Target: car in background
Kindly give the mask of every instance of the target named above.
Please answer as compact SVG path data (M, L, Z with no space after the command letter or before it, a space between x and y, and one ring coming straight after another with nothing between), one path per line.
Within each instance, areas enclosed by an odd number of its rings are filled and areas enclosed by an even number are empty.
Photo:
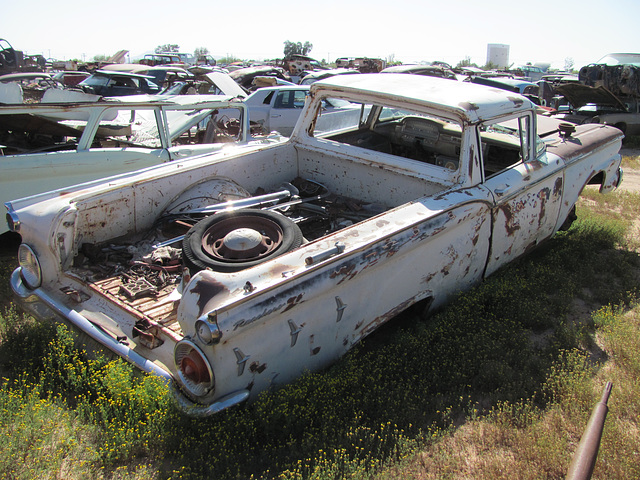
M275 131L286 137L291 135L305 104L309 91L309 85L278 85L271 87L264 87L257 90L247 97L244 102L248 109L250 118L252 132L259 132L265 135ZM359 115L361 111L348 101L334 98L327 98L322 105L324 118L330 115L336 116L335 121L340 116Z
M52 78L66 86L75 86L87 78L91 76L91 74L87 72L79 71L61 71L53 74Z
M176 82L187 81L195 79L195 75L180 66L167 65L151 66L143 64L112 64L101 67L103 71L138 74L153 77L152 81L162 89L165 89L171 86Z
M104 70L97 70L94 74L81 82L77 85L85 92L107 97L146 94L156 94L160 92L161 88L154 81L154 77L147 75L124 72L120 72Z
M570 122L579 124L594 123L612 125L618 128L627 136L640 135L640 53L613 53L606 55L595 62L580 68L578 75L579 83L568 84L559 86L555 89L568 101L571 107L569 112L563 112L558 117Z
M533 65L525 65L515 68L514 70L518 75L522 75L526 81L536 82L542 78L546 73L541 67Z
M406 64L404 65L397 65L385 68L379 73L402 73L419 75L443 78L457 80L455 73L448 67L438 64Z
M521 94L524 94L527 87L536 87L535 83L520 79L504 77L487 77L478 75L469 77L467 81L478 84L497 88Z
M556 91L566 99L571 107L570 111L562 113L556 117L569 122L579 124L598 123L612 125L618 128L627 136L640 135L640 117L638 100L631 97L623 98L618 97L602 86L595 87L582 84L567 84L556 87Z
M207 153L218 152L230 144L244 144L254 140L249 136L246 115L239 115L239 120L230 121L224 114L225 110L244 111L243 102L228 96L189 96L167 97L132 96L104 101L79 104L50 104L0 105L0 199L3 204L12 200L98 179ZM271 141L274 137L255 141ZM6 226L0 232L6 232Z
M62 89L63 85L57 80L53 78L50 74L41 72L21 72L19 73L13 73L0 76L0 83L5 85L10 84L14 87L18 86L20 91L19 96L19 101L7 101L4 97L4 95L0 95L0 102L7 103L37 102L41 101L46 91L50 89Z
M361 72L355 69L341 68L334 69L324 70L319 70L307 73L300 81L299 84L302 85L310 85L315 82L324 79L334 76L339 75L359 74Z
M283 80L287 82L291 82L291 77L283 68L267 65L256 65L258 66L243 67L233 70L229 69L231 78L246 90L251 91L256 90L256 86L253 80L257 77L273 77L276 79Z

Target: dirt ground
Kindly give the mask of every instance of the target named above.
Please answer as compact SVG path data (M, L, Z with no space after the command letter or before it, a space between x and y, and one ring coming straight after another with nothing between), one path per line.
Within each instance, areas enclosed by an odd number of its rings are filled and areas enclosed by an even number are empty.
M640 193L640 170L632 170L628 168L624 168L623 181L620 187L623 190L632 192L636 193ZM636 158L640 157L640 148L622 148L620 152L622 156L630 156Z

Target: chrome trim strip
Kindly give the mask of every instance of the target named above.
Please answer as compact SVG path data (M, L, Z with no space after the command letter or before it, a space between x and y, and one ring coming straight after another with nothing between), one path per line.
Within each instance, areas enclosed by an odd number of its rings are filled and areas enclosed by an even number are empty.
M107 334L78 312L65 306L53 298L41 288L31 290L23 283L20 270L20 266L11 273L10 284L15 295L24 300L35 296L55 313L69 321L76 327L107 348L145 372L159 376L167 383L177 401L180 408L188 415L202 417L216 413L247 400L249 396L249 390L241 390L232 393L208 405L200 405L193 402L184 396L177 387L171 373L148 360L127 346L120 343L115 339Z

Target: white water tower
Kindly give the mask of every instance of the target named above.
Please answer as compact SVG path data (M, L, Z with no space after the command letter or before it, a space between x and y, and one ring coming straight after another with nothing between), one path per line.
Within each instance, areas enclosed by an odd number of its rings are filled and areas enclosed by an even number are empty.
M507 68L509 65L509 50L510 46L503 44L488 44L487 49L487 64L491 63L498 68Z

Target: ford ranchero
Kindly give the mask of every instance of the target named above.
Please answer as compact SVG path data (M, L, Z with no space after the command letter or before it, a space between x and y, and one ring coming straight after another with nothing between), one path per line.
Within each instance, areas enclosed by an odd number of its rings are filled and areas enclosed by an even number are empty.
M602 194L614 190L621 182L620 155L622 132L605 124L571 125L547 119L539 124L535 105L517 94L484 86L416 75L362 74L330 78L313 84L302 114L289 140L277 144L261 145L174 162L96 184L80 186L7 203L10 229L20 234L19 267L12 273L11 286L24 308L41 318L61 318L140 368L168 379L183 407L194 416L214 413L333 363L373 330L418 301L431 311L566 227L575 216L575 204L586 184L599 184ZM322 103L331 97L359 104L359 114L338 117L322 115Z

